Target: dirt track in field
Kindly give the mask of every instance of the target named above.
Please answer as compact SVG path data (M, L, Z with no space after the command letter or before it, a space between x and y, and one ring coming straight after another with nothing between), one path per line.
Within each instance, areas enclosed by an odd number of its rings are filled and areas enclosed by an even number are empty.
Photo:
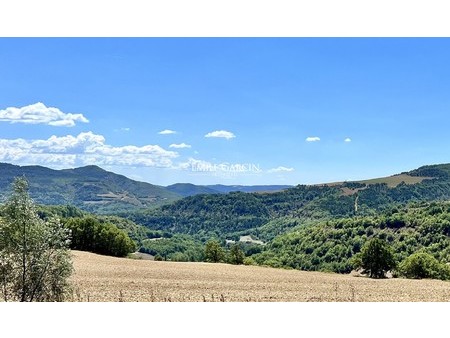
M368 278L346 275L278 269L250 266L236 266L224 264L163 262L108 257L85 252L72 251L75 272L72 278L74 288L72 301L87 301L164 302L168 301L183 302L223 301L228 302L312 302L349 302L353 301L362 302L402 302L419 301L423 302L440 301L450 301L450 282L431 280L417 280L395 279L373 280Z

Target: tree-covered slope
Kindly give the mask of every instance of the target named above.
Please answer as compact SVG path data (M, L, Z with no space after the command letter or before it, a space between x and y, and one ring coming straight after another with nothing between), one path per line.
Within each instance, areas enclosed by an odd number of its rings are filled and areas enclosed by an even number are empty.
M246 192L250 193L255 192L275 192L283 190L294 187L289 185L255 185L251 186L235 185L222 185L218 184L216 185L209 185L205 187L207 187L221 193L238 192Z
M54 170L39 166L18 166L4 163L0 163L0 200L4 200L14 177L25 176L29 182L31 196L37 203L55 205L71 204L86 210L103 213L114 212L118 210L129 210L138 208L151 207L181 198L181 196L162 187L132 180L124 176L109 172L96 166L88 166L74 169Z
M224 238L247 234L252 234L265 240L270 240L276 235L289 230L289 222L283 224L281 232L273 221L281 218L288 219L293 218L307 222L314 220L356 216L373 215L394 206L411 202L443 200L450 199L450 165L424 166L400 177L408 182L387 178L368 181L307 186L301 185L278 192L266 193L248 193L236 192L219 195L201 195L191 196L156 209L127 215L137 222L152 228L202 237L215 236ZM409 179L413 177L421 179Z
M396 262L400 262L413 253L421 251L429 253L442 262L450 262L450 202L421 202L398 208L393 208L375 216L353 217L317 222L313 224L300 224L294 219L290 220L294 225L290 232L278 236L265 246L262 252L251 257L259 264L280 267L288 267L302 270L348 272L352 269L351 258L360 251L365 242L374 237L386 240L394 250Z
M283 190L294 187L287 185L257 185L253 186L233 185L219 185L221 184L204 186L200 185L196 185L188 183L178 183L168 186L167 185L167 189L180 195L184 197L192 196L200 194L215 194L219 193L224 194L232 192L246 192L250 193L255 192L277 192Z
M215 194L220 192L218 191L205 186L196 185L188 183L175 183L177 184L170 185L166 187L168 190L178 194L184 197L185 197L202 194Z

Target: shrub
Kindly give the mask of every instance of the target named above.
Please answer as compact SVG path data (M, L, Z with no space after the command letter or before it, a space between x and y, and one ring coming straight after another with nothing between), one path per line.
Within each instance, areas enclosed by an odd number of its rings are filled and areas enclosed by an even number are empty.
M411 278L418 279L427 278L447 280L450 279L450 268L445 264L439 262L436 258L429 254L424 252L418 252L420 253L415 253L406 258L399 266L399 274L407 278Z
M246 257L243 262L244 265L256 265L256 262L250 257Z
M164 260L162 256L158 254L154 257L155 262L156 261L163 261Z

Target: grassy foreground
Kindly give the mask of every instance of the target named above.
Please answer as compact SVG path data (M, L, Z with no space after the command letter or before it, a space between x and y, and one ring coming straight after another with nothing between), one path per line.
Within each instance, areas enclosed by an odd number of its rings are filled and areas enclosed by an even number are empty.
M286 302L290 301L303 302L335 302L349 302L353 301L364 302L398 302L419 301L423 302L440 301L450 301L450 282L434 280L417 280L395 279L374 280L367 278L336 274L277 269L251 266L237 266L224 264L164 262L108 257L80 251L72 251L75 270L72 280L74 285L73 301L83 301L166 302L170 301L183 302L223 301L228 302Z

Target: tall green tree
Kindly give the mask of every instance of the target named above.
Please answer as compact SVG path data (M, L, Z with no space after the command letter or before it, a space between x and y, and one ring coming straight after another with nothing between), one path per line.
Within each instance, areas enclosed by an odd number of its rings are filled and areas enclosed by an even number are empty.
M2 296L4 301L20 301L24 302L39 301L63 301L70 286L68 279L73 271L69 250L68 251L70 231L63 227L58 220L54 218L44 221L38 217L35 205L28 194L28 183L25 178L16 178L12 187L13 191L10 197L6 202L2 209L3 218L0 219L0 279Z
M377 238L373 238L364 244L362 248L360 253L355 257L354 261L355 267L359 268L359 267L363 268L363 273L368 274L372 278L381 278L385 277L386 272L395 268L396 264L393 252L388 243L384 240Z
M245 255L243 251L238 243L234 243L231 247L230 249L229 256L229 263L237 265L243 264L244 263Z
M206 243L205 248L205 259L207 262L211 262L215 263L223 261L225 257L225 254L223 248L221 247L219 242L215 240L211 240Z

